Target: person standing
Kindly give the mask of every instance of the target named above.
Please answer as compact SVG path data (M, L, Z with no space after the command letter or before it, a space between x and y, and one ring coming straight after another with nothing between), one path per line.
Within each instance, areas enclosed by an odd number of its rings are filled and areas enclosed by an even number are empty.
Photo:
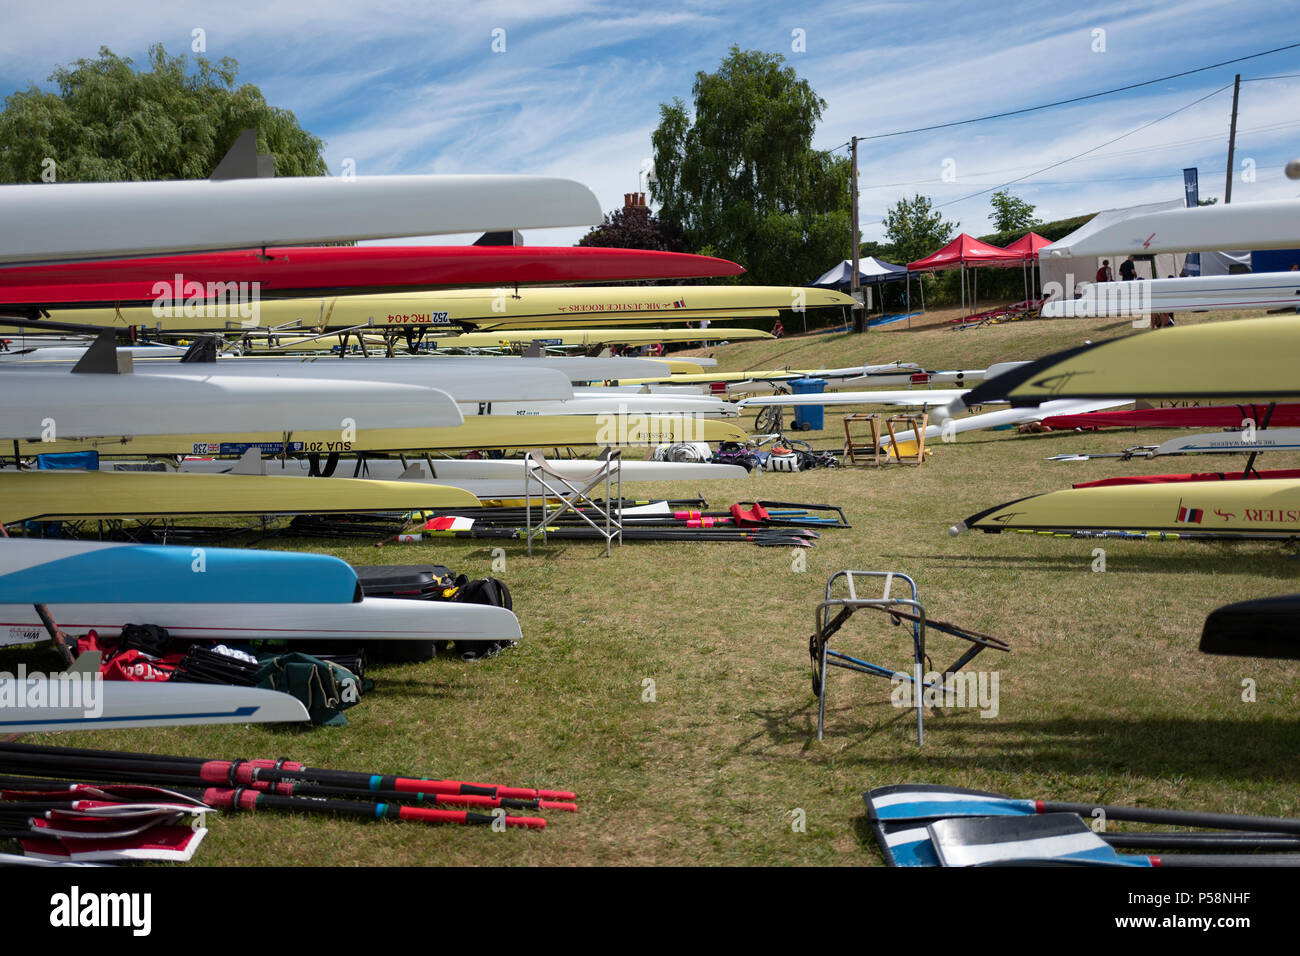
M1121 280L1126 281L1132 281L1136 279L1136 269L1134 256L1130 255L1120 266L1120 272Z
M1101 267L1097 270L1096 277L1096 283L1113 281L1113 274L1108 259L1103 259Z

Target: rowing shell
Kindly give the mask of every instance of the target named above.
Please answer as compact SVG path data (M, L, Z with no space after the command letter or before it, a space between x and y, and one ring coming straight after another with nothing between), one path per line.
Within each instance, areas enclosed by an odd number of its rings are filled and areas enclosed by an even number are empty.
M1173 209L1146 213L1115 221L1067 246L1057 242L1042 251L1044 257L1076 257L1141 255L1202 250L1240 249L1290 249L1300 245L1300 199L1283 199L1257 202Z
M242 723L307 722L310 718L303 704L292 695L258 688L161 682L97 681L83 683L77 692L65 678L0 677L0 734L51 731ZM14 705L17 700L55 702L53 706Z
M948 419L940 424L928 425L925 433L927 439L955 435L964 432L1037 421L1049 416L1085 413L1128 403L1128 399L1103 401L1066 401L1048 402L1041 406L1024 408L1013 408L963 417ZM913 442L917 438L914 430L906 430L896 434L895 438L898 443ZM935 414L935 419L941 418L942 414Z
M967 528L993 533L1009 530L1071 531L1076 530L1157 531L1180 533L1222 533L1277 536L1300 533L1300 481L1281 479L1230 482L1217 481L1162 484L1108 486L1063 490L1007 502L967 518L955 531Z
M51 442L19 441L18 452L23 455L95 450L105 455L156 456L187 455L241 456L251 447L267 455L486 449L651 445L692 441L747 441L747 432L727 421L683 415L529 416L475 415L460 426L451 428L361 429L350 439L341 437L339 429L282 433L262 431L227 434L186 434L55 440Z
M504 490L523 494L523 481L527 462L523 459L424 459L408 463L395 459L342 460L334 471L334 476L405 480L437 481L471 490L481 498L495 496L484 493L484 488L464 483L484 481L498 482ZM655 461L623 461L620 466L622 482L727 480L748 478L749 473L740 466L723 464ZM548 460L547 467L566 479L577 480L591 474L601 463L582 459ZM180 471L195 473L237 473L243 462L211 459L189 459L181 463ZM312 463L301 459L257 461L256 466L271 475L308 476Z
M507 609L487 605L363 597L355 571L342 560L326 555L221 548L132 545L14 539L0 542L0 645L44 640L46 633L33 605L47 603L53 618L65 632L117 635L127 623L154 623L181 637L206 640L393 640L520 641L519 620Z
M71 635L81 635L93 629L100 635L116 636L129 623L148 623L164 627L172 636L186 639L246 642L258 640L361 641L521 641L520 623L511 611L491 605L370 597L348 604L247 603L50 603L49 612L61 629ZM47 637L32 604L0 604L0 644L30 643Z
M16 185L0 187L0 216L7 226L0 238L0 263L89 259L342 240L588 225L601 222L601 207L590 189L572 180L537 176L419 175L358 177L297 177L188 181ZM87 223L113 223L111 231L87 228Z
M1185 311L1267 310L1300 305L1300 275L1289 272L1219 276L1200 276L1142 281L1093 283L1085 288L1081 297L1076 299L1062 299L1045 303L1041 311L1044 318L1115 316L1136 316Z
M1250 454L1281 451L1300 451L1300 428L1280 428L1263 430L1224 432L1175 437L1155 447L1116 453L1061 455L1051 457L1047 460L1069 461L1113 457L1127 458L1190 454Z
M367 331L411 327L449 333L461 324L483 331L497 330L508 339L525 333L506 330L607 328L611 325L676 323L728 318L770 318L772 310L791 309L802 300L805 308L853 306L853 299L829 290L776 286L635 286L513 287L516 280L496 269L498 278L487 280L503 287L284 300L261 299L256 323L247 316L212 315L157 317L151 308L123 312L119 320L114 310L72 311L61 313L60 319L90 324L141 325L174 329L231 329L269 327L291 324L314 329L367 327ZM179 269L154 265L146 272L150 283ZM726 337L725 330L698 330L704 339ZM130 297L109 295L117 289L106 285L101 294L106 302ZM58 294L55 290L41 290L41 303ZM323 273L316 282L335 281ZM533 282L564 281L537 277ZM613 253L627 250L580 250ZM708 259L737 270L734 264ZM725 274L718 265L711 274ZM20 289L4 295L11 299ZM473 247L490 251L495 247Z
M823 393L762 396L743 399L736 404L742 409L775 406L822 406L883 404L913 406L945 406L967 394L965 389L913 389L907 390L841 391Z
M75 374L58 369L0 369L0 439L173 434L177 432L237 432L252 420L269 430L328 429L337 435L344 429L431 427L455 427L465 420L452 397L444 391L424 386L300 377L292 381L260 377L217 377L194 374Z
M1027 405L1068 398L1225 398L1248 397L1278 398L1300 396L1300 375L1296 374L1294 357L1300 350L1300 315L1210 323L1155 330L1060 352L1027 364L976 386L965 400L970 405L1008 398L1015 405Z
M127 517L131 518L215 514L294 514L336 512L403 511L420 509L476 506L479 500L465 491L440 485L362 480L319 482L309 478L270 479L262 476L60 471L1 471L0 476L0 525L25 520L71 520L89 518Z

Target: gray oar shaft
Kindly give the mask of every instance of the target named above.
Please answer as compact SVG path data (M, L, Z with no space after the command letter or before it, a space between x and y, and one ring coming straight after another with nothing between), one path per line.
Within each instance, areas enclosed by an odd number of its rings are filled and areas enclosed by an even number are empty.
M1280 833L1300 833L1300 819L1227 814L1086 804L1039 801L1039 813L1065 812L1078 814L1086 820L1099 810L1110 819L1133 822Z

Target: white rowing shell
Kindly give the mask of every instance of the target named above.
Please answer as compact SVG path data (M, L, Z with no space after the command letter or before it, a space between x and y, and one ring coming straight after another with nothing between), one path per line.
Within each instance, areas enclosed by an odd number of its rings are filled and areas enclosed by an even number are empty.
M421 641L521 641L519 619L508 609L488 605L370 597L359 602L320 604L233 604L219 603L53 604L48 607L53 620L68 634L81 635L92 629L104 636L115 636L128 623L159 625L177 638L228 641L278 640ZM0 645L41 641L47 636L32 605L0 604Z
M318 379L285 379L183 374L82 374L50 369L7 368L0 371L0 439L54 439L93 436L225 433L246 432L252 427L264 431L403 428L457 426L465 422L451 395L437 389L414 385Z
M294 696L265 689L185 683L87 680L77 691L69 681L58 678L0 677L0 734L64 730L126 728L234 723L307 722L310 718L303 704ZM47 706L13 706L20 693L23 701L45 701Z
M14 185L0 186L0 264L150 255L330 241L592 225L601 222L603 212L594 194L580 183L560 178L505 175L416 175L357 177L294 177L220 180Z

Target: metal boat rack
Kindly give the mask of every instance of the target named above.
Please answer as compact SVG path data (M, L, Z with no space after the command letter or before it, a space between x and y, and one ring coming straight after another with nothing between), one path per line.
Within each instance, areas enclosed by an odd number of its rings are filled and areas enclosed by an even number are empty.
M1006 652L1011 648L1005 641L942 621L931 620L920 600L915 580L902 572L845 570L834 573L827 581L824 600L815 609L815 632L809 639L813 689L818 698L817 740L823 740L828 667L836 667L893 680L897 677L913 683L918 745L924 744L924 701L919 688L935 686L924 681L927 631L931 630L958 638L973 645L941 672L945 680L960 670L986 648ZM886 612L895 626L910 622L912 641L912 674L868 662L831 648L831 640L860 608ZM858 597L858 581L863 578L884 579L881 594L875 598ZM894 597L892 591L896 580L905 583L910 590L910 597ZM843 580L848 596L834 597L836 584Z

